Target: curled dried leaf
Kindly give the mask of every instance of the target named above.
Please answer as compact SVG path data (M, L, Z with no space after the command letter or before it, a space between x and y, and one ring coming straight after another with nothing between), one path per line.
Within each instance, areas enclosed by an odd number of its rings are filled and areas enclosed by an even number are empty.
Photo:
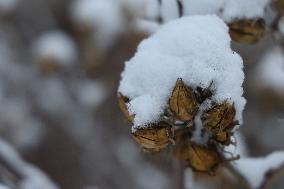
M208 131L213 134L213 138L218 142L225 144L229 144L230 142L231 135L231 131L237 123L233 120L235 119L236 111L234 105L229 103L225 101L224 103L214 105L212 108L205 112L201 115L201 119L204 127L206 131Z
M143 147L145 151L152 152L159 152L170 144L172 143L172 135L171 126L166 123L162 122L161 122L157 124L153 124L144 128L140 128L131 133L132 134L135 140Z
M184 84L181 78L177 79L176 84L173 90L172 95L169 101L169 106L170 110L174 113L176 118L183 121L192 121L197 112L198 108L198 105L197 100L192 89Z
M263 19L259 18L260 19L244 19L233 21L232 23L228 24L229 26L229 32L232 39L233 40L237 42L244 43L252 44L257 42L264 36L265 32L265 22Z
M134 115L130 115L129 110L128 112L127 104L129 101L129 99L121 94L122 93L118 93L118 98L119 106L124 115L128 121L132 123L134 119L135 116Z

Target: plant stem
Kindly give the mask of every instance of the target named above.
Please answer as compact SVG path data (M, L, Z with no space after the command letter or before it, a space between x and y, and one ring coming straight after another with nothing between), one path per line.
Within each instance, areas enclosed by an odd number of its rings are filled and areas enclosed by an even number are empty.
M173 184L172 188L175 189L185 189L184 182L184 177L185 167L183 162L179 160L175 159L173 159L173 181L172 186Z

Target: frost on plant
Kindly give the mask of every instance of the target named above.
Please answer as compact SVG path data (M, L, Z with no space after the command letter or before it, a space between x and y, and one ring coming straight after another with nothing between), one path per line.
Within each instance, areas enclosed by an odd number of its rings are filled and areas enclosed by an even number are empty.
M186 160L193 169L199 171L208 171L216 167L222 158L218 151L218 146L230 144L235 126L242 122L242 112L246 101L242 96L243 92L242 85L244 79L242 58L231 50L228 28L224 22L216 16L209 15L207 16L194 16L182 18L164 25L152 36L141 43L134 57L125 63L125 67L118 91L120 106L129 121L133 123L132 132L135 139L148 151L158 151L170 144L174 146L177 157ZM149 148L149 143L162 139L163 143L155 142ZM207 162L208 165L199 166L201 162Z

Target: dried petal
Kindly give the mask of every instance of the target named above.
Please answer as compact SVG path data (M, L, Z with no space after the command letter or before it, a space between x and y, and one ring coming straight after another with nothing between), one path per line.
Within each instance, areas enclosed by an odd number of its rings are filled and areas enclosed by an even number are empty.
M127 104L129 101L129 99L121 94L122 93L118 93L118 98L119 106L122 111L124 115L127 119L128 121L132 123L134 119L135 116L134 115L130 115L130 114L128 110L126 102Z
M186 121L192 121L198 109L198 104L195 96L193 90L189 87L185 86L185 85L180 77L176 82L176 84L173 90L172 95L169 101L169 105L170 109L175 115L179 120Z
M162 122L161 122L157 124L151 124L153 125L144 128L140 128L133 132L132 134L135 140L143 147L145 151L156 152L158 152L166 147L171 143L172 139L172 137L171 126L166 123Z
M244 43L252 44L257 42L258 41L264 36L265 30L265 22L264 20L260 18L261 19L247 19L237 20L229 24L229 32L232 39L237 42Z

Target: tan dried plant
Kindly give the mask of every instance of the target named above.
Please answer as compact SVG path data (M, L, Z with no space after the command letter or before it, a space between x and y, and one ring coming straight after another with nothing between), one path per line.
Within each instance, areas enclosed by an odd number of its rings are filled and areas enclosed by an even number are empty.
M236 112L234 104L227 101L220 103L215 103L206 109L200 107L204 101L212 96L215 92L212 86L213 82L206 88L196 87L195 89L189 86L185 85L181 78L178 78L174 87L165 112L158 123L150 123L135 129L132 133L134 138L142 147L144 151L153 153L158 152L168 147L171 148L174 156L182 161L185 161L192 170L200 172L205 172L213 175L219 164L225 161L222 154L223 147L232 143L233 128L239 123L235 120ZM136 115L131 115L128 110L129 99L119 92L118 97L120 107L126 118L132 123ZM200 144L193 140L193 136L197 130L195 120L197 116L199 116L202 124L201 137L207 138L205 143Z

